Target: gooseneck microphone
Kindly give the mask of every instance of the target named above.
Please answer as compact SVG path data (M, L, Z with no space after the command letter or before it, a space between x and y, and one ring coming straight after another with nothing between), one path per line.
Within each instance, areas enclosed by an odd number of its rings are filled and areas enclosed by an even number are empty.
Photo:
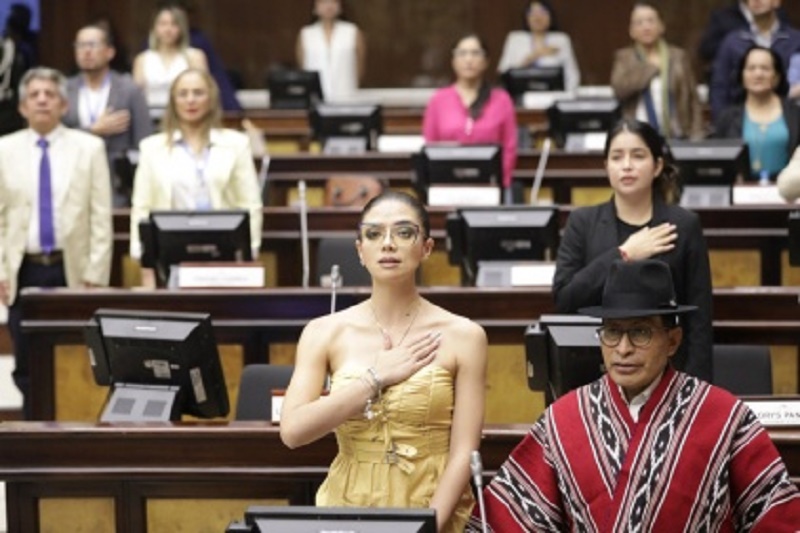
M470 468L477 494L481 521L481 528L483 533L487 533L486 511L483 493L483 471L481 455L479 451L473 450L470 457Z
M304 180L299 180L298 185L300 216L301 242L302 264L302 288L309 288L309 245L307 213L306 184Z
M532 205L538 204L538 197L550 152L551 148L551 142L550 138L546 138L541 151L533 185L531 190L530 203Z
M330 276L331 290L331 301L330 312L331 314L335 313L336 309L336 301L337 289L341 283L339 268L339 265L335 264L331 268Z

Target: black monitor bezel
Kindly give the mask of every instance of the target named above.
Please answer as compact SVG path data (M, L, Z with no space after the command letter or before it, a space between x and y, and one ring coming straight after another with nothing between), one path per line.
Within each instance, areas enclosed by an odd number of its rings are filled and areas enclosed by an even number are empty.
M564 70L562 66L530 66L532 67L513 68L506 71L501 75L503 86L518 106L522 103L522 98L526 92L563 92L565 89Z
M606 133L622 118L621 106L618 100L611 98L578 98L557 100L547 109L548 126L549 133L559 148L563 148L566 143L567 135L577 133ZM583 127L573 127L576 122L582 123Z
M377 104L334 104L326 103L312 106L309 110L308 115L309 124L311 128L313 138L324 143L327 139L341 137L363 138L367 141L367 150L376 150L378 137L383 133L383 115L382 106ZM344 123L356 124L361 127L361 131L342 131L341 126Z
M318 71L299 69L274 69L267 74L266 86L270 96L270 109L308 109L324 101L324 96ZM299 96L290 96L288 88L294 85L302 86L303 94Z
M554 260L560 240L559 213L557 206L512 205L511 206L475 207L458 208L455 212L448 215L446 223L448 257L451 264L460 265L462 272L462 280L468 284L473 284L476 280L478 261L533 261ZM470 236L469 224L466 215L470 213L497 213L503 216L507 216L516 212L522 213L533 212L547 212L551 215L549 221L544 225L533 228L536 237L545 236L537 239L537 247L531 249L530 253L524 252L516 253L510 252L503 257L481 255L479 258L469 244ZM484 228L482 231L501 230L496 225L491 228ZM514 229L526 226L513 225ZM546 257L548 249L551 257ZM472 231L481 231L479 227Z
M327 521L335 522L344 520L355 521L362 521L367 525L369 521L416 522L422 523L418 533L437 533L435 509L429 508L395 508L339 507L289 506L252 506L246 510L244 519L245 525L255 526L257 520L270 519L286 519L316 523ZM261 530L253 529L254 533Z
M240 262L253 260L250 228L249 211L234 209L232 210L155 210L150 212L147 219L140 222L140 234L143 250L141 262L144 267L155 268L160 285L165 285L169 277L171 267L182 262ZM182 241L178 236L181 232L168 230L159 226L159 220L184 218L199 219L208 219L223 218L233 216L240 217L234 228L225 230L193 229L192 233L218 238L217 242L206 243L206 245L216 245L222 257L216 258L201 253L193 254L187 253L181 254L175 246L175 241Z
M221 360L209 313L200 313L114 309L99 308L84 328L95 380L98 385L111 387L124 386L180 387L176 412L200 418L226 417L230 411L230 404ZM146 337L156 323L185 322L190 328L188 335L181 340ZM118 337L103 331L103 322L108 320L129 320L141 325L136 336ZM169 378L157 378L155 369L151 377L144 368L148 367L144 357L152 357L153 352L171 362ZM142 363L136 372L131 370L129 361L121 361L130 356L130 344L153 344L150 352L142 352ZM196 395L199 389L206 395L207 401L199 401ZM199 377L199 382L193 383Z

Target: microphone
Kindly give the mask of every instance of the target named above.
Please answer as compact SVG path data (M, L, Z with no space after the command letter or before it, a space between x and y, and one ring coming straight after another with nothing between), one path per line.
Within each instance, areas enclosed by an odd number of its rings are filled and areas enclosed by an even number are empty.
M335 264L331 268L330 276L331 288L331 300L330 313L333 314L336 309L336 292L338 287L341 283L341 281L339 269L339 265Z
M470 467L478 498L478 502L480 513L482 533L487 533L486 511L483 493L483 472L482 461L480 453L478 450L472 450L470 457Z
M530 205L536 205L538 202L538 197L541 186L546 165L548 160L551 147L551 140L549 137L544 140L544 142L536 172L534 181L531 192L530 201Z
M300 215L301 242L302 264L302 288L309 288L309 246L307 213L306 186L305 180L300 180L298 184Z

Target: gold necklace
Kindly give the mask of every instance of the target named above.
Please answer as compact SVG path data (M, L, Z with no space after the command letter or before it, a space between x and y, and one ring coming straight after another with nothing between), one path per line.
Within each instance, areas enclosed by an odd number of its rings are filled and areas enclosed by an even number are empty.
M421 299L419 299L412 305L416 306L413 316L403 333L398 343L395 344L391 337L389 329L385 328L378 319L377 314L372 299L370 299L369 302L374 321L383 335L389 339L393 347L402 345L403 342L407 336L416 320L421 307ZM409 307L409 310L406 314L408 317L411 313L411 307Z

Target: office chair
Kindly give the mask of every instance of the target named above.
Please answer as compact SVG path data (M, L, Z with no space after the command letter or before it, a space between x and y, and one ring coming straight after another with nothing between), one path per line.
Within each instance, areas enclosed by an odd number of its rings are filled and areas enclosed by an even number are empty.
M768 346L754 345L714 345L712 362L713 366L713 384L722 387L736 395L772 395L772 377L770 351Z
M288 385L294 369L292 365L251 364L244 367L241 378L235 416L235 420L258 420L267 421L271 420L272 404L272 390L277 389L285 389Z
M361 264L355 247L356 235L354 230L352 237L335 237L321 238L318 243L316 261L316 279L318 284L324 286L330 286L330 273L332 265L338 265L341 279L341 285L350 287L357 286L371 286L371 279L369 273Z
M369 200L378 195L383 191L383 184L376 178L371 176L357 175L337 175L327 178L325 189L325 205L333 207L363 207Z

